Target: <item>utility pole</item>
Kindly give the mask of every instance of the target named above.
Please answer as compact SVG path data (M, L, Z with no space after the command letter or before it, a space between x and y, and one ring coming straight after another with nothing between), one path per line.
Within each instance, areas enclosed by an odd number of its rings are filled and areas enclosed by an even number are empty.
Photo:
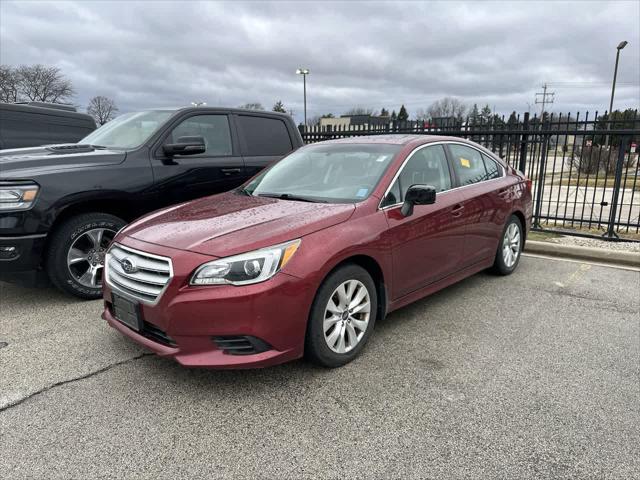
M306 76L310 73L308 68L300 68L296 70L296 74L301 75L303 76L303 80L304 110L304 122L305 130L306 132L307 124L307 106L306 83Z
M617 74L620 52L629 43L626 41L622 41L617 47L615 64L611 95L610 103L607 121L607 130L610 130L613 117L613 103L614 99ZM608 148L609 146L609 135L606 136L605 147Z
M544 119L545 105L553 104L555 92L551 92L547 93L548 85L546 83L542 85L543 91L535 94L536 97L535 102L537 104L542 104L541 116L540 120L543 121ZM539 96L541 98L539 101Z

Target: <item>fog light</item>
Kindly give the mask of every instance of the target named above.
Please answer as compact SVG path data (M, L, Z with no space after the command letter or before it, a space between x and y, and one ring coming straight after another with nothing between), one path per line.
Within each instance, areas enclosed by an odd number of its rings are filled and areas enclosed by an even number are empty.
M12 259L17 257L19 253L17 247L13 246L0 246L0 259Z

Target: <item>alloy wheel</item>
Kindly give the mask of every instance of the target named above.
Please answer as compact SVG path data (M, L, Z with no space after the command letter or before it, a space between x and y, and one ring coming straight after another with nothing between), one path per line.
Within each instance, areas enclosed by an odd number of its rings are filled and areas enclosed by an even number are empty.
M519 226L515 223L511 223L507 228L505 232L502 244L503 256L504 263L507 268L512 268L516 263L520 253L521 245L521 236Z
M347 280L338 286L331 295L325 309L323 325L324 337L328 346L332 351L342 354L353 350L360 341L368 328L371 310L371 301L369 292L364 284L357 280Z
M106 250L116 234L115 230L104 228L96 228L87 231L76 238L68 252L67 257L67 265L70 273L75 278L77 282L86 287L93 288L100 288L102 284L102 276L104 269L104 265Z

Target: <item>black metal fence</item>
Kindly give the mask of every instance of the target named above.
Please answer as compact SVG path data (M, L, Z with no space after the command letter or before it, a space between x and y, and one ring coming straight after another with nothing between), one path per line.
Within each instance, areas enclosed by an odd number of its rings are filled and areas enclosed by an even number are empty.
M327 126L300 127L306 143L353 136L391 134L395 133L456 136L475 141L496 153L510 165L527 174L533 181L534 209L534 228L615 240L620 239L640 240L640 189L638 152L640 148L640 119L636 109L610 115L546 114L542 117L512 114L508 119L496 115L487 120L457 119L440 120L435 124L429 121L391 122L385 125Z

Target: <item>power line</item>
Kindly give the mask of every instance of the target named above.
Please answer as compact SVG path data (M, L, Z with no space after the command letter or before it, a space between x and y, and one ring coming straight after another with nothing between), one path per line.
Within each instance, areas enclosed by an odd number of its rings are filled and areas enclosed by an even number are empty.
M545 105L552 104L554 103L555 92L547 93L548 85L546 82L542 87L544 92L535 93L535 104L542 104L541 117L542 118L544 117ZM539 96L541 98L539 101Z

